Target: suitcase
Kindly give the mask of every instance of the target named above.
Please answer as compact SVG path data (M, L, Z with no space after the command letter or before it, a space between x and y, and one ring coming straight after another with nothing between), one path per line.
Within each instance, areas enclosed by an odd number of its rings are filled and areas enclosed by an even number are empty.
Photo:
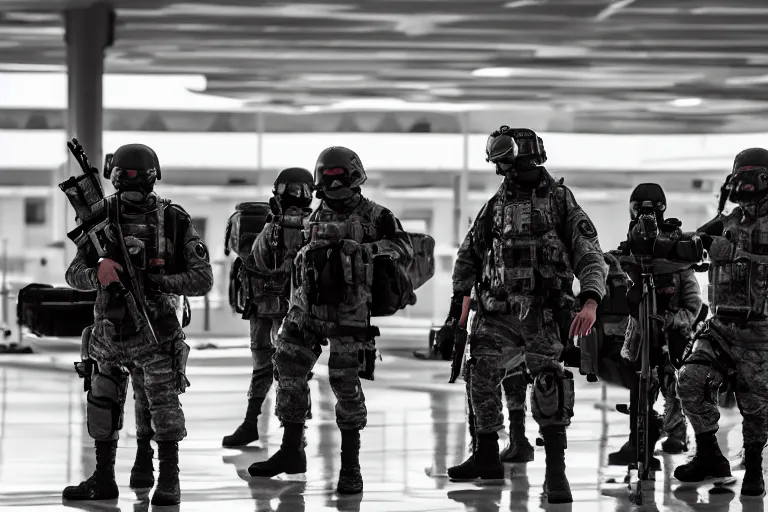
M96 291L84 292L65 287L55 287L45 284L32 283L19 291L17 306L17 320L20 325L28 327L33 334L40 336L71 337L80 337L84 328L93 324Z

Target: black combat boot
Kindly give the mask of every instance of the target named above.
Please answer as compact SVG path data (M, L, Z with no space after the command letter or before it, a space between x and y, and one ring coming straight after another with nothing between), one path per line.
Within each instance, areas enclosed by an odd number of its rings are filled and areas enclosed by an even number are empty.
M679 454L688 451L688 447L687 426L685 421L677 424L668 434L668 438L661 444L663 452L670 454Z
M572 503L573 500L569 483L565 474L565 462L564 458L567 445L566 431L564 426L549 426L541 428L541 432L544 443L546 454L546 465L544 487L544 491L550 504L557 504Z
M176 505L180 503L181 493L180 489L178 460L178 442L160 441L158 445L159 473L157 485L152 497L151 504L158 506L165 506Z
M726 478L731 476L730 464L728 460L720 451L715 434L716 431L696 435L696 452L692 460L687 463L677 467L674 472L674 477L681 482L701 482L706 480Z
M470 438L470 455L468 459L456 466L448 468L447 473L450 481L457 482L475 481L478 477L475 466L475 455L477 448L477 442L474 415L470 409L468 416L468 423Z
M500 460L499 456L498 435L496 431L488 434L477 434L477 448L474 463L477 477L481 482L488 483L503 483L504 479L504 467Z
M65 488L62 495L63 499L76 501L97 500L110 500L119 498L119 491L115 479L114 469L116 454L117 440L112 441L95 441L96 455L96 469L91 477L76 486L70 486Z
M534 460L534 449L527 438L525 432L525 411L510 411L510 426L509 430L510 444L501 453L500 458L503 463L526 463Z
M341 465L337 488L338 494L358 494L363 492L363 480L359 461L360 443L360 430L341 430L342 439L341 448Z
M146 488L151 488L155 484L153 461L154 451L151 446L150 439L137 438L137 448L135 462L131 470L130 481L130 487L139 489Z
M630 408L630 433L628 439L624 444L617 452L613 452L608 455L608 464L614 466L629 466L637 462L637 414L635 408ZM651 452L650 467L652 470L657 471L661 469L661 460L653 456L657 442L660 438L662 425L661 420L655 410L652 409L649 418L648 426L649 432L648 434L649 448Z
M762 460L763 445L757 444L745 445L744 452L744 464L746 472L742 484L741 497L749 499L761 499L766 495L765 486L763 475Z
M282 443L280 449L269 458L268 460L252 464L248 469L250 475L256 477L268 477L270 478L282 473L289 474L296 474L305 473L307 467L306 456L302 442L304 431L304 423L291 423L285 422Z
M222 446L227 447L235 447L244 446L259 439L258 426L258 417L260 414L264 398L249 398L245 418L242 424L235 430L233 434L224 437L222 441Z

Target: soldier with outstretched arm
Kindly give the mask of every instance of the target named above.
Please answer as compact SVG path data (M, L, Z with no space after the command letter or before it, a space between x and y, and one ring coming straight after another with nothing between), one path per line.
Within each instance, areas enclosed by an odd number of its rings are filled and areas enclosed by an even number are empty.
M504 429L500 386L505 377L524 362L533 379L532 414L540 428L546 451L546 475L544 487L549 503L571 503L572 497L565 470L566 429L573 414L574 395L573 376L559 361L563 346L559 319L581 306L570 325L568 336L583 336L589 333L596 319L596 309L604 294L607 269L594 225L578 204L570 190L552 177L542 165L547 160L542 141L533 131L504 126L490 135L486 148L487 160L495 164L497 174L505 177L500 189L482 208L460 248L453 274L452 314L466 321L472 288L476 290L478 306L470 341L470 358L465 369L474 433L473 455L459 466L449 469L449 478L460 481L479 480L489 482L504 479L504 469L499 457L497 431ZM572 285L575 274L582 285L578 299L573 295Z

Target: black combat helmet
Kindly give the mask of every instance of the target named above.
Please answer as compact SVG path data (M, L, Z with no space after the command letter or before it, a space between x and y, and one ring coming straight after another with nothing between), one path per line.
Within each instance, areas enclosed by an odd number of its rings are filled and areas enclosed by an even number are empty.
M142 144L128 144L120 147L114 153L106 155L104 170L104 177L111 180L114 187L121 192L139 192L145 195L151 193L156 181L161 179L161 171L157 154L149 147Z
M304 208L309 207L312 201L312 195L314 186L312 174L305 168L288 168L281 171L274 183L273 192L274 196L278 199L282 208L295 207Z
M504 176L509 176L513 178L520 178L526 181L538 175L537 171L539 166L545 163L547 159L542 140L532 129L512 128L505 125L490 134L486 146L486 160L496 164L496 174Z
M753 205L762 201L768 194L768 150L761 148L752 148L741 151L735 158L733 167L728 186L730 190L728 199L743 206Z
M629 206L630 216L632 220L636 219L644 203L650 202L650 205L656 214L658 219L662 221L667 205L666 196L661 186L656 183L645 183L637 186L630 195Z
M333 200L344 200L354 195L368 178L359 156L353 151L345 147L335 146L326 149L320 153L316 165L314 179L316 189L319 198L327 198Z

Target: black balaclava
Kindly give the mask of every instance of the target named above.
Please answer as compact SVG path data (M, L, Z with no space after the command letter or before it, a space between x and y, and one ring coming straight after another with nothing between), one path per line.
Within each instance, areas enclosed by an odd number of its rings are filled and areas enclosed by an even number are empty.
M637 186L631 194L629 202L630 217L632 221L636 220L643 205L648 202L656 214L657 221L660 225L664 220L664 215L667 205L666 196L661 186L655 183L645 183Z
M110 163L110 179L121 198L130 203L140 204L148 200L153 191L156 182L160 177L159 163L155 152L150 148L142 144L129 144L120 147L115 152Z

